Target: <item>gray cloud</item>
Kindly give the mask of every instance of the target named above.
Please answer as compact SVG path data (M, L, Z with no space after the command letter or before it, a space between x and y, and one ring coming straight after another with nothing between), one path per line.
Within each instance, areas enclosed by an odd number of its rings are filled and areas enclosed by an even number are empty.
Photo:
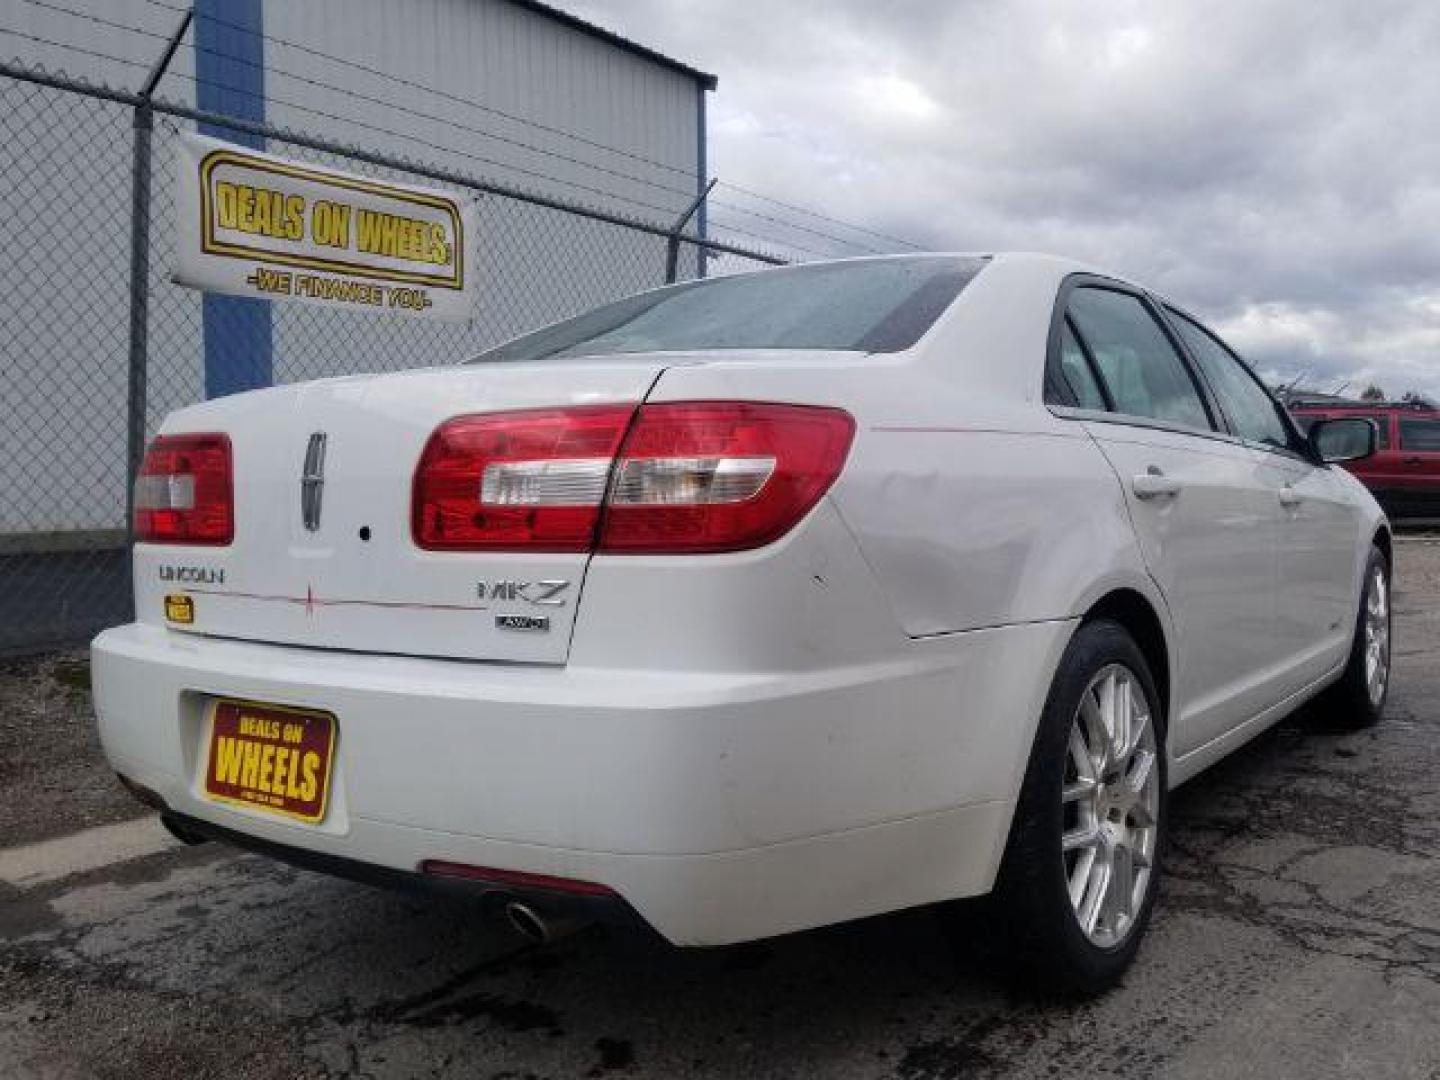
M573 7L587 17L721 75L710 109L713 171L722 178L937 248L1050 250L1082 258L1136 278L1206 317L1261 369L1277 377L1309 371L1312 384L1381 382L1392 394L1415 387L1440 398L1440 128L1432 117L1440 95L1440 6L1421 2L1263 2L1194 4L1173 0L981 4L949 0L588 0ZM716 208L712 219L765 231L734 211ZM826 241L800 233L796 241L829 251Z

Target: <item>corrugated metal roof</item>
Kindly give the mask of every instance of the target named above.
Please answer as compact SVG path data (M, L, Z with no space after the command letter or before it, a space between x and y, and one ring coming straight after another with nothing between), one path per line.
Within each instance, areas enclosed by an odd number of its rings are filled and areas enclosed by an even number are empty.
M718 84L717 76L699 70L627 38L538 0L509 0L513 5L529 10L572 28L693 78L708 90L714 90Z

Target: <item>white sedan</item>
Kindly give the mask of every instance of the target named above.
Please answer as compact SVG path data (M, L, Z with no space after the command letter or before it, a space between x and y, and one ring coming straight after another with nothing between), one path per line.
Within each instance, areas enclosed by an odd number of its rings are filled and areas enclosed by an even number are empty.
M1379 718L1389 678L1390 527L1365 488L1332 463L1371 453L1376 435L1367 420L1318 422L1305 439L1234 352L1192 317L1143 289L1056 257L923 255L814 264L652 290L536 332L459 366L288 386L216 400L171 414L149 450L135 490L135 621L94 641L95 700L106 754L127 785L185 839L221 838L338 874L476 890L537 938L572 917L638 917L676 945L719 945L984 893L1023 970L1055 989L1093 993L1114 981L1134 957L1155 900L1168 792L1320 692L1355 725Z

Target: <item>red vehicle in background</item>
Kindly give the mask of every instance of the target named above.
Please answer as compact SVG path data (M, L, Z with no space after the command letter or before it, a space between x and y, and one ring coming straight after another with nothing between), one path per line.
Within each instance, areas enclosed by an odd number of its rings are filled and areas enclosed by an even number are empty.
M1289 401L1289 410L1303 430L1315 420L1339 417L1365 417L1374 421L1378 429L1377 451L1373 456L1345 465L1369 488L1391 519L1440 518L1440 410L1426 403L1323 400L1300 399Z

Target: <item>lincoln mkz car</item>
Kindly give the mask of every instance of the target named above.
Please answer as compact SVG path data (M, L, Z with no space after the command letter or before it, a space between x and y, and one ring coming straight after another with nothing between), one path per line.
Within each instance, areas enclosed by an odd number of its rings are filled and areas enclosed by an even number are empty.
M990 913L1020 971L1066 993L1098 992L1133 960L1156 899L1169 792L1318 694L1344 723L1373 723L1387 699L1391 530L1372 497L1339 463L1373 452L1376 429L1363 418L1318 421L1304 437L1247 367L1202 323L1146 290L1056 257L918 255L823 263L676 285L615 302L455 366L277 387L176 411L149 448L135 490L135 623L103 632L92 648L99 729L112 767L184 839L218 838L338 874L477 891L537 938L573 918L633 918L679 946L719 946L942 901L941 913Z

